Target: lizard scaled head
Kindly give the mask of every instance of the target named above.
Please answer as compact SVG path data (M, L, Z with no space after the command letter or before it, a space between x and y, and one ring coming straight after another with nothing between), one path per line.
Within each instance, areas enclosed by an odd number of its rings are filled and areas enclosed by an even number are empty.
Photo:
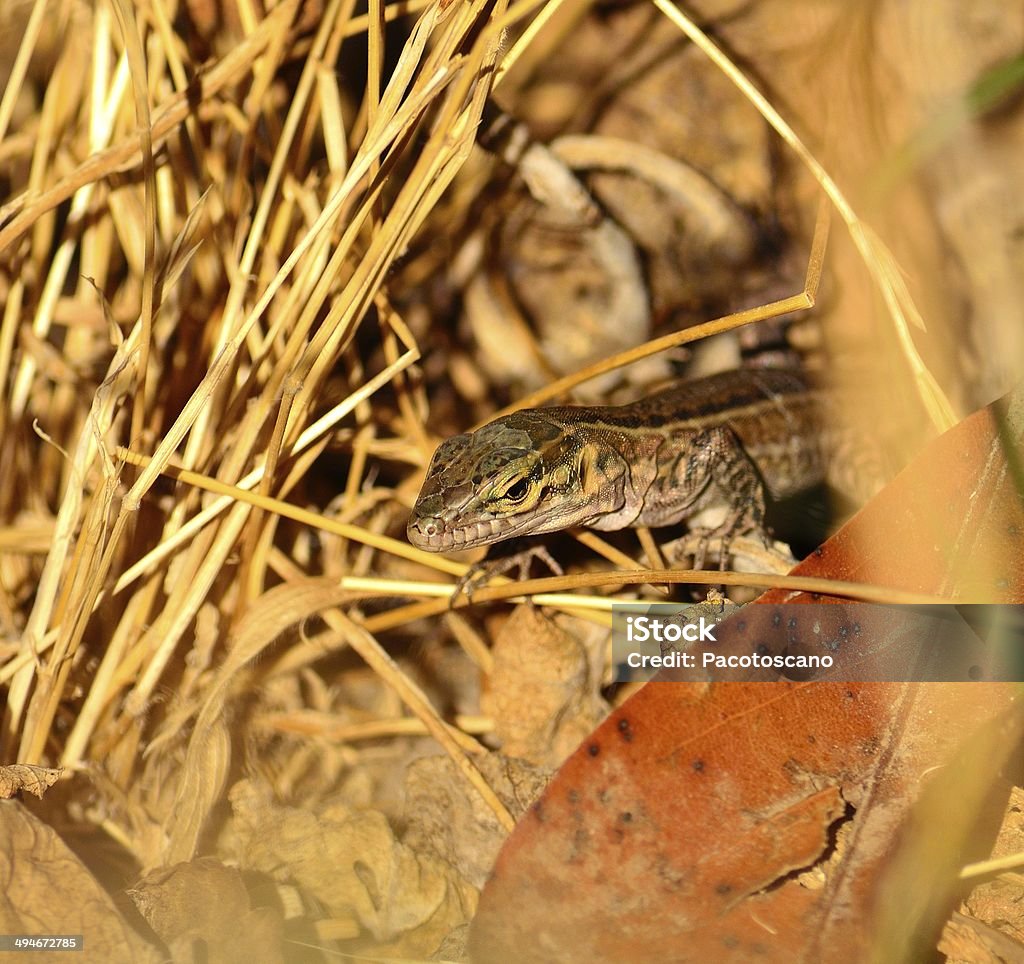
M562 512L580 490L578 463L578 443L560 426L536 411L511 414L472 432L450 438L437 447L407 526L408 541L419 548L436 551L468 548L495 543L522 533L544 532L563 527Z

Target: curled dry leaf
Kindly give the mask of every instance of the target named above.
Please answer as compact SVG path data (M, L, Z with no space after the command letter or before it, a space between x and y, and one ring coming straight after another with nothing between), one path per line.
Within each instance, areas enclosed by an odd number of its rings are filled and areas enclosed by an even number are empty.
M416 852L396 839L384 815L374 810L357 811L338 802L317 812L274 804L271 791L244 780L229 791L234 811L233 827L241 865L291 883L319 902L334 922L349 923L351 932L371 935L378 951L413 956L431 954L451 930L469 918L475 905L476 893L436 857Z
M507 190L499 220L484 227L467 250L488 249L493 255L466 287L465 310L484 366L496 381L538 388L551 373L565 374L647 340L660 322L682 327L735 301L742 285L760 286L759 223L775 205L767 127L755 110L741 99L721 72L651 6L620 5L580 20L558 58L542 65L514 106L524 126L507 140L514 145L534 133L538 136L516 161L520 184ZM621 373L577 385L578 396L606 401L606 390ZM701 110L679 110L679 103L701 104ZM665 360L651 359L651 371Z
M16 801L0 803L0 933L38 935L82 935L88 960L103 961L113 964L157 964L163 957L127 924L106 892L55 832ZM69 959L66 952L47 953L40 951L30 955L33 962Z
M276 964L284 961L281 943L281 918L274 908L250 908L250 899L238 870L225 866L213 858L202 858L152 872L127 892L140 912L170 951L173 961L189 962L193 960L193 941L203 941L208 964L247 964L254 961Z
M418 853L435 855L475 889L482 888L507 833L479 795L472 791L448 756L429 756L414 762L407 771L403 842ZM520 817L543 790L550 776L550 770L533 766L523 761L493 753L476 760L485 778L513 816Z
M608 708L599 694L602 652L598 646L589 646L581 634L587 631L588 625L575 620L557 622L533 606L518 606L495 637L492 653L493 668L481 700L481 710L494 720L495 733L505 754L544 766L558 766L605 715Z
M41 798L46 790L56 782L63 772L63 768L51 768L32 765L16 764L8 766L0 766L0 799L9 799L22 790Z
M228 776L232 754L230 734L223 714L233 688L239 686L247 666L289 628L314 613L343 599L346 593L327 580L305 580L295 584L284 584L270 590L255 601L234 631L229 655L218 669L214 684L208 688L188 742L185 764L181 771L164 854L165 861L177 862L194 854L201 833L210 813L222 795Z

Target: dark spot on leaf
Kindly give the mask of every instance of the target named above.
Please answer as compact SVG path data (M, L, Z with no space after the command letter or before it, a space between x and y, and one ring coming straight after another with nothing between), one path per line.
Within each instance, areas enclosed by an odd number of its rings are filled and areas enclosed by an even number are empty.
M599 744L595 743L591 743L588 747L587 751L590 756L594 757L598 756L600 752L600 748Z
M622 718L618 721L617 728L623 739L627 742L632 742L634 735L629 720L626 718Z
M692 767L695 772L700 773L704 771L705 767L704 760L698 759L692 762Z

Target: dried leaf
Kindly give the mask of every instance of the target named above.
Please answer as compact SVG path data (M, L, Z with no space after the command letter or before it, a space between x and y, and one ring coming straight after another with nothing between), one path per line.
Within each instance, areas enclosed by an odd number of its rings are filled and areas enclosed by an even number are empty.
M53 830L15 800L0 804L0 933L38 935L82 935L87 960L143 964L160 962L163 956L138 936L124 920L106 892ZM36 952L31 955L32 961L67 960L68 952Z
M21 791L27 791L42 799L44 792L56 782L63 772L63 768L51 768L32 765L15 764L8 766L0 766L0 799L9 799Z
M489 961L516 951L517 961L547 960L572 953L591 960L626 960L638 954L670 958L683 945L694 960L849 960L864 940L872 880L905 811L929 770L942 765L962 732L1000 707L999 694L978 686L918 686L890 684L675 684L649 684L610 718L566 764L503 851L474 923L474 952ZM843 860L821 891L810 891L794 874L829 859L831 836L850 821L854 832Z
M496 635L492 652L493 668L481 700L481 710L494 720L495 733L505 754L545 766L559 765L608 711L599 694L601 655L596 647L586 648L579 623L557 623L534 607L518 606Z
M944 932L939 948L946 955L951 964L966 962L970 964L1012 964L1024 959L1024 943L1015 940L993 927L975 919L956 912Z
M245 780L231 789L230 796L235 814L234 822L242 865L291 882L321 903L334 921L347 922L373 936L379 952L428 955L453 928L467 920L475 904L475 894L435 857L416 853L396 839L384 816L375 810L355 811L338 802L319 811L274 805L267 790Z
M189 741L183 775L178 787L173 817L170 823L165 856L170 862L195 854L198 839L211 810L222 796L231 761L231 740L224 716L224 709L232 687L238 684L246 666L277 639L285 630L319 609L341 600L346 594L326 581L308 580L297 584L285 584L270 590L253 603L246 616L235 629L229 654L218 670L214 684L209 687Z
M999 928L1009 937L1024 945L1024 902L1022 898L1021 877L1019 872L1003 874L974 888L964 902L962 909L970 918ZM1009 805L992 854L993 859L1015 856L1024 864L1024 790L1017 788L1012 793Z
M281 917L275 909L263 907L251 909L248 895L239 871L225 866L212 857L199 859L152 872L127 892L146 920L170 950L174 961L191 962L193 958L193 941L204 941L208 964L245 964L256 960L270 964L283 964L284 958L281 942Z
M461 777L452 761L447 756L429 756L413 762L407 771L403 842L419 853L433 855L447 865L472 887L478 889L483 886L500 848L508 835L479 795L473 792ZM551 772L499 754L490 754L477 760L482 773L514 816L520 816L543 791Z

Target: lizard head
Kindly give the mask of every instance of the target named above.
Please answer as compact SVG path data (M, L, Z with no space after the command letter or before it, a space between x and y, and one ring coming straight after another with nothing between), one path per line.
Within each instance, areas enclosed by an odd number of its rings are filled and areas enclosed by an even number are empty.
M487 545L520 535L551 531L571 525L593 513L581 477L581 444L565 427L544 415L542 409L507 415L475 431L445 440L434 453L406 530L412 545L436 552Z

